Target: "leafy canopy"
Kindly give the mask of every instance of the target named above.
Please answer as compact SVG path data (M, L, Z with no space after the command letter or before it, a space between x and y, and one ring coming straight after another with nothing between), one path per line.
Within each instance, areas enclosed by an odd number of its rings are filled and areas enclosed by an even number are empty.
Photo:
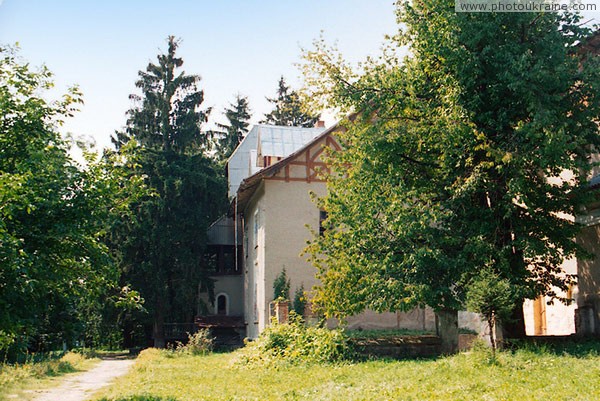
M17 49L0 47L0 201L0 336L3 348L19 352L25 349L42 350L64 342L71 344L78 339L97 340L95 322L108 298L116 289L119 272L105 243L107 228L114 220L128 221L130 199L129 188L140 184L136 180L121 182L120 171L104 161L95 160L93 152L86 150L87 168L78 165L68 155L70 144L61 138L57 128L78 109L82 96L75 86L58 101L46 101L47 91L53 86L52 75L44 66L36 72L18 57Z
M587 158L600 142L597 125L600 114L600 73L598 56L581 59L577 47L590 33L576 15L547 13L455 13L452 0L428 0L398 3L398 20L403 28L391 41L380 58L367 61L359 75L343 62L343 58L321 40L305 56L307 82L315 87L311 96L333 107L356 112L354 119L343 124L347 131L338 133L345 149L330 156L333 173L328 179L328 194L318 205L328 212L328 225L337 228L314 238L308 248L322 283L317 299L328 315L348 315L369 308L380 311L408 309L423 303L437 309L463 308L468 286L481 269L488 269L515 289L514 301L545 295L560 298L556 288L565 290L574 279L561 270L563 259L586 254L574 241L580 227L565 215L575 215L588 201L587 181L592 166ZM407 46L411 54L400 59Z

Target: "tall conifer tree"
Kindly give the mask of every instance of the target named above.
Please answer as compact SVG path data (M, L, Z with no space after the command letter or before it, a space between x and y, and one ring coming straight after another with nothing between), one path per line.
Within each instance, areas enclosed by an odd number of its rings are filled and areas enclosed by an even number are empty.
M217 158L222 161L227 160L248 132L249 120L251 116L247 97L237 95L234 103L230 104L229 108L226 108L224 114L228 121L228 124L217 124L218 128L223 129L216 141L217 151Z
M116 245L121 251L126 271L125 277L144 298L151 317L145 324L152 327L152 336L156 347L165 347L164 322L192 322L199 306L199 290L204 289L211 291L212 283L202 261L206 240L206 227L221 211L225 197L225 182L205 152L208 147L208 135L200 129L206 121L210 110L202 110L201 105L204 99L203 91L198 88L200 77L196 75L187 75L181 70L184 61L175 55L179 43L172 35L168 40L168 53L158 55L156 64L150 62L145 71L140 71L136 85L141 91L141 95L130 95L135 105L130 111L125 134L117 138L116 143L128 138L137 141L139 159L147 184L154 193L139 204L136 226L118 228L116 237L120 240Z
M306 105L301 102L298 92L291 90L282 76L278 82L277 97L273 98L267 98L268 101L274 105L274 109L270 113L265 114L265 118L261 123L284 126L313 127L320 117L318 114L314 114L308 110Z

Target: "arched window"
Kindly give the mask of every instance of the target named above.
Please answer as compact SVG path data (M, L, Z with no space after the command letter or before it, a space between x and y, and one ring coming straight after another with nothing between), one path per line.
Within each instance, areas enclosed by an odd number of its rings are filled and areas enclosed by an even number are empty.
M227 315L229 314L228 305L228 298L227 294L222 293L218 295L217 294L215 305L215 313L218 315Z

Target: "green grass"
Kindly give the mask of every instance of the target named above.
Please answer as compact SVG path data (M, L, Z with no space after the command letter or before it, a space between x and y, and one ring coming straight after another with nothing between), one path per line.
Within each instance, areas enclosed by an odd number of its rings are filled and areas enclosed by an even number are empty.
M78 353L70 352L58 357L53 355L41 360L33 357L29 358L27 362L18 364L0 364L0 401L11 399L27 400L33 396L26 390L42 387L48 387L59 384L57 378L66 374L86 370L90 368L96 361Z
M541 346L522 346L513 350L499 352L496 362L490 362L488 350L478 350L453 356L431 360L405 361L374 361L328 365L263 367L257 366L248 367L236 365L237 352L202 356L178 355L153 349L142 352L132 371L96 396L96 400L109 401L274 400L514 400L600 400L600 343L591 343L584 346L563 347Z

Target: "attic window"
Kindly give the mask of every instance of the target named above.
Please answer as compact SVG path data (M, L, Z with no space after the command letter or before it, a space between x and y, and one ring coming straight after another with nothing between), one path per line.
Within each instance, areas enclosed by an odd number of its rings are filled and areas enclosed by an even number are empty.
M282 159L282 157L274 156L263 156L263 157L259 159L259 167L268 167L276 163L280 160Z

